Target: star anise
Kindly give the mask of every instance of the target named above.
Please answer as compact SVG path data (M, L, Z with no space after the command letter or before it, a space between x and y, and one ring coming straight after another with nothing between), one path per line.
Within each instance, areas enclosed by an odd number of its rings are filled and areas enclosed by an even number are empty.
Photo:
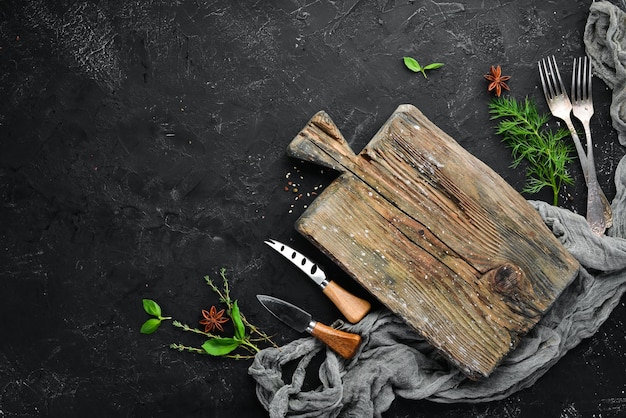
M501 67L498 65L497 67L491 66L490 73L484 76L484 78L491 82L488 87L488 91L491 91L495 89L495 93L497 97L500 97L502 89L509 90L508 84L504 83L512 77L508 76L501 76Z
M225 310L223 309L218 312L215 306L212 306L209 311L202 310L203 319L199 321L200 324L205 325L205 332L208 333L216 329L220 331L224 331L223 330L222 324L228 321L228 318L223 317Z

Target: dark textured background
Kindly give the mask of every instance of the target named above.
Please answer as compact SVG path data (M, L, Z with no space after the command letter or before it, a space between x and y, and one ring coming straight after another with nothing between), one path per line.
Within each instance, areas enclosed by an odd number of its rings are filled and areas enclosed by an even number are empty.
M511 76L511 96L535 98L542 111L547 111L538 82L537 60L553 53L568 78L571 59L583 53L582 36L590 1L555 0L438 2L417 0L220 2L216 1L102 0L54 1L0 1L0 417L41 416L65 417L102 416L265 416L246 370L251 362L212 358L173 351L167 345L179 341L198 346L203 342L166 324L152 337L138 334L145 316L141 298L157 299L167 314L193 325L217 299L201 278L207 274L218 279L220 267L226 267L234 295L247 317L284 344L299 336L269 316L257 303L254 294L267 293L294 301L330 324L339 314L306 278L262 243L269 237L286 241L321 263L338 282L364 296L362 291L292 229L295 219L335 175L287 157L283 149L316 111L325 109L358 153L399 104L411 103L520 191L524 182L524 168L510 170L510 153L493 132L487 109L490 98L483 75L497 63ZM626 415L626 344L623 327L626 310L622 303L598 332L573 350L532 387L499 402L474 405L445 405L397 399L385 417L616 417ZM610 199L614 195L613 170L624 153L611 127L608 110L610 93L599 79L594 86L596 113L593 122L599 179ZM400 58L409 54L424 64L440 60L447 65L424 78L405 69ZM561 206L584 213L585 188L567 187L561 194ZM584 182L577 162L570 167L580 186ZM300 192L285 191L288 180L296 182ZM551 201L548 193L528 197Z

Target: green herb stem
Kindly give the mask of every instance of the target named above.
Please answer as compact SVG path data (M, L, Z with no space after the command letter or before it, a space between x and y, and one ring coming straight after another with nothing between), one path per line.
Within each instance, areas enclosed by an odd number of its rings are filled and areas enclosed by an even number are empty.
M522 161L526 160L528 164L527 173L527 180L521 192L536 193L546 186L552 190L553 198L553 205L557 206L559 191L564 184L573 184L573 180L567 169L567 165L572 161L572 145L564 140L570 132L562 128L555 131L550 130L547 126L549 116L539 114L534 101L528 98L519 103L515 98L492 98L489 108L492 120L500 119L495 132L502 136L505 143L511 148L513 159L512 167L517 167Z
M168 346L172 349L182 352L188 352L201 355L209 355L204 349L195 347L188 346L181 344L173 343ZM245 360L252 359L256 356L253 355L237 354L229 354L220 357L230 358L237 360Z
M169 345L171 349L174 349L182 352L185 351L190 352L198 354L207 354L204 349L194 347L186 346L182 344L173 343Z
M278 347L269 336L250 323L241 312L237 300L231 299L229 283L226 274L226 270L222 267L220 274L223 282L222 289L218 288L208 275L204 277L205 281L217 295L221 303L226 304L226 309L234 327L234 335L230 337L213 334L205 331L210 331L212 327L208 327L203 331L176 320L171 321L173 326L182 330L203 336L207 338L200 348L192 347L176 343L171 344L170 348L183 351L220 357L225 357L239 360L252 358L261 350L257 345L258 341L268 343L274 347ZM154 300L144 299L143 304L145 312L151 316L142 326L140 332L144 334L150 334L156 331L163 320L173 318L161 316L161 307ZM251 354L238 354L233 351L240 349ZM261 338L251 338L251 335L257 335Z
M220 337L214 334L208 333L196 328L193 328L176 320L172 322L172 325L178 328L180 328L184 331L202 335L207 337L210 338L218 338Z

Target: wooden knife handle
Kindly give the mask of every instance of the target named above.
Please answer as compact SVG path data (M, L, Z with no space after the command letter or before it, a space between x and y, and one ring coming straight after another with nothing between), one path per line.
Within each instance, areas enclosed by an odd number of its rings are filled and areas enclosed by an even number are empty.
M349 322L354 323L358 322L371 310L371 303L350 293L333 281L330 281L327 286L323 289L323 293L329 298L342 313Z
M330 348L345 359L349 359L354 356L361 342L361 335L350 333L335 329L317 321L311 332L311 334L326 344Z

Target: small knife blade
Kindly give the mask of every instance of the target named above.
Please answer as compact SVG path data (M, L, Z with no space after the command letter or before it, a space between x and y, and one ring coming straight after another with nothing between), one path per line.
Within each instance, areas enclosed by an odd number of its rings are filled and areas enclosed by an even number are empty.
M295 330L301 332L307 332L326 344L331 349L344 358L349 359L355 355L361 341L361 336L357 334L341 331L314 320L310 314L302 309L286 301L267 295L256 295L259 302L273 315L281 321Z
M302 254L286 245L275 240L270 239L264 242L294 264L322 288L323 293L330 299L346 318L349 322L354 323L358 322L371 310L371 305L368 301L358 297L349 292L332 280L328 280L324 272L319 266Z

